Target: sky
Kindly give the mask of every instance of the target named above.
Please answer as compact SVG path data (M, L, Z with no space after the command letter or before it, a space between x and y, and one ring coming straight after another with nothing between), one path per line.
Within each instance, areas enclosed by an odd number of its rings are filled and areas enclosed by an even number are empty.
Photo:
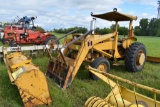
M156 18L157 16L157 9L158 7L157 0L6 0L0 0L0 21L3 22L13 22L14 19L17 20L17 15L18 17L29 16L37 16L37 19L35 19L35 25L41 26L42 27L46 30L52 30L54 29L74 27L76 26L89 28L92 18L90 14L93 12L93 14L100 14L113 11L113 8L117 8L119 13L120 12L124 13L139 17L138 18L137 20L133 22L133 26L135 26L139 25L139 20L143 18L147 18L150 19L154 17ZM96 22L96 27L100 27L101 28L106 27L110 27L113 22L110 22L105 20L97 19ZM123 26L128 27L128 23L124 22L126 23L120 23L120 26Z

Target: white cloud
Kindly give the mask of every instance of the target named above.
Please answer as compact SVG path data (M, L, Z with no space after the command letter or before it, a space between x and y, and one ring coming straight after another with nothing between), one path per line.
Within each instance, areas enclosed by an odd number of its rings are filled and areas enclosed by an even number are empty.
M15 0L7 0L6 5L2 4L6 2L6 1L2 0L0 0L1 2L0 7L0 13L1 15L0 20L3 21L12 21L17 16L22 17L27 15L30 16L37 16L37 19L35 20L35 24L43 27L50 30L54 28L64 28L69 27L80 26L89 28L90 22L92 18L90 15L90 12L97 13L102 13L110 11L115 7L117 7L120 12L122 11L120 7L120 5L124 3L125 2L135 2L147 5L153 6L157 6L157 1L149 0L100 0L51 0L42 0L44 1L36 0L26 0L28 1L19 0L13 1ZM97 20L97 26L100 27L109 27L112 23L107 21L101 20ZM137 15L137 16L141 18L144 17L154 16L147 13L145 14ZM129 14L131 14L136 15L136 12L133 11L135 10L130 10ZM127 26L129 25L125 23L121 25ZM136 23L137 25L137 20Z
M38 12L34 10L27 10L23 13L26 15L33 16L38 15Z
M157 0L123 0L126 2L132 2L136 3L134 2L146 5L151 6L157 7Z

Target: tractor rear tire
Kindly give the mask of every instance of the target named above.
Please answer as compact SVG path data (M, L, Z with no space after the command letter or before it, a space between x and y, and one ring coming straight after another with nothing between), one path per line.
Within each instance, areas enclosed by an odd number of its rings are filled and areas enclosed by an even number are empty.
M44 42L45 45L48 45L53 41L57 39L55 36L51 36L47 38L46 39ZM59 42L56 42L56 44L59 44Z
M126 50L125 57L125 67L127 71L136 72L142 70L144 67L144 65L146 61L146 49L145 47L142 43L136 42L132 44L131 44L129 48Z
M106 58L102 57L100 57L96 58L91 64L91 67L101 70L105 72L109 73L110 69L110 64L108 60ZM95 80L99 80L99 78L90 72L90 74L91 78Z
M10 46L13 47L17 47L17 43L13 40L10 42Z

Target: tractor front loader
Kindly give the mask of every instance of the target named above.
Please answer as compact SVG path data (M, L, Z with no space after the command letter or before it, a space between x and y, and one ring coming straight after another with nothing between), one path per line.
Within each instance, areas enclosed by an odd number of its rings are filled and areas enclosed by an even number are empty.
M97 69L95 69L89 66L86 67L86 68L95 75L101 79L109 85L111 89L111 91L105 99L103 99L99 97L94 96L89 98L85 103L85 106L83 107L160 107L160 101L156 100L156 96L160 95L160 90L156 89L146 86L130 81L119 77L108 73L106 73ZM137 88L143 90L143 91L145 90L148 92L153 93L153 98L150 98L137 92L136 91ZM120 82L128 84L132 86L133 88L133 90L128 89L119 84ZM113 79L118 82L117 83L112 80L110 79Z
M31 59L29 59L22 54L22 52L16 52L8 54L6 48L4 48L4 61L6 65L9 77L12 84L17 86L18 89L24 105L26 107L33 107L44 104L46 105L50 105L52 102L51 98L49 93L48 86L46 78L44 74L39 68L40 67L35 66L31 61Z
M137 19L137 17L125 14L120 13L116 11L111 12L97 15L90 14L95 17L111 21L115 21L115 29L112 33L101 35L97 34L96 35L94 30L95 28L95 23L96 19L94 17L91 22L91 30L87 32L84 34L72 34L71 38L67 37L63 45L59 50L59 53L56 59L52 58L49 62L48 67L46 73L47 76L54 78L55 82L57 82L61 87L65 89L70 85L78 71L81 65L84 61L89 62L92 67L99 69L105 72L109 72L110 68L110 62L108 61L113 61L115 65L119 59L120 59L124 60L125 64L126 70L133 72L139 71L143 69L146 59L146 52L145 47L142 43L136 42L135 41L137 40L134 36L132 28L132 22ZM119 39L118 32L118 22L120 21L129 21L129 31L128 36L127 38ZM96 80L98 79L95 75L91 74L91 77Z

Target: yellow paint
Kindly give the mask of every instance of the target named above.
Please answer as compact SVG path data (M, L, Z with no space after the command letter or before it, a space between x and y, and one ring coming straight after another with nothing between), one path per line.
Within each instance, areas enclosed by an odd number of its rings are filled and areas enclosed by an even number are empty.
M63 52L58 54L57 59L56 61L50 60L48 66L46 73L47 74L52 75L53 78L59 79L60 83L56 82L62 87L65 89L73 80L77 73L81 65L84 61L89 62L93 62L96 58L100 57L104 57L107 59L114 59L115 63L119 59L124 59L126 50L133 42L137 40L134 36L133 30L132 27L132 21L137 19L137 17L124 14L116 12L110 12L108 13L104 13L108 15L107 16L103 14L102 15L92 16L104 19L109 20L112 18L116 25L115 24L115 29L116 30L111 33L105 34L104 35L94 34L92 35L88 33L88 35L83 36L83 34L72 34L72 37L70 37L66 38L63 44L65 48ZM122 40L119 39L118 30L118 25L119 21L129 21L129 33L127 38L123 38ZM79 40L75 41L77 38L81 38ZM114 15L111 18L110 14Z
M11 82L17 86L23 102L25 107L31 107L40 105L44 104L46 105L50 105L52 102L49 92L47 81L45 76L41 70L32 63L30 59L28 60L21 52L17 52L9 54L6 53L8 52L4 52L6 57L4 59Z
M156 103L156 107L160 107L160 102L153 98L150 98L139 93L134 90L133 91L126 88L111 80L111 78L117 81L118 81L129 84L134 87L137 87L143 90L149 90L147 91L156 94L160 94L160 90L156 89L150 87L135 83L125 79L119 77L114 75L103 72L97 69L95 69L89 66L87 66L87 69L95 75L101 79L109 85L112 89L112 90L105 99L101 99L105 101L105 104L104 102L100 102L102 103L106 105L111 105L108 107L145 107L146 104L147 106L148 107L154 107ZM100 99L100 98L95 96L88 99L85 104L85 107L101 107L103 106L92 106L92 104L90 103L96 102L95 99L98 98ZM101 101L97 101L99 102ZM100 105L100 103L98 104Z

